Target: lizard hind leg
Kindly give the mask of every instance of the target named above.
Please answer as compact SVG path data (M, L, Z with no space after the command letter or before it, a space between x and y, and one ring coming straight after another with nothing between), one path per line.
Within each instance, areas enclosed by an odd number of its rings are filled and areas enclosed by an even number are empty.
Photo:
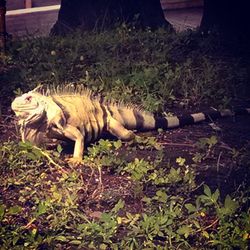
M120 122L113 118L110 118L109 123L108 121L107 131L111 133L111 134L124 141L129 141L134 139L135 137L135 136L134 132L125 128Z

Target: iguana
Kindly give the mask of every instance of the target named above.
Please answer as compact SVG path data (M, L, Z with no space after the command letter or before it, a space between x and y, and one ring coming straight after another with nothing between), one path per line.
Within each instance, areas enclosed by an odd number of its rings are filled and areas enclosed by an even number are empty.
M85 142L96 141L104 132L108 132L120 139L127 141L133 139L135 135L133 130L144 131L154 130L160 128L165 129L174 128L220 117L231 116L238 114L250 114L250 109L242 109L233 113L229 110L220 111L212 111L208 113L196 113L182 116L158 117L149 112L144 111L132 105L125 105L113 102L105 102L99 97L95 97L90 90L82 87L61 87L56 90L43 92L37 88L14 99L11 106L19 121L21 136L23 141L29 141L38 146L55 146L61 141L72 141L75 143L73 157L73 161L81 161L83 155Z

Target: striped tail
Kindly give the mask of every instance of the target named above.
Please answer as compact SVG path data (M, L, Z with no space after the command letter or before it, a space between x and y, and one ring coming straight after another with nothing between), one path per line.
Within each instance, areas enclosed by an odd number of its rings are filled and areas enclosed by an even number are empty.
M250 108L245 108L247 109L238 109L233 112L229 110L201 112L187 115L180 116L166 117L155 117L155 127L156 129L161 128L166 130L167 129L173 128L182 127L186 125L189 125L197 123L204 121L211 121L215 119L226 117L229 117L241 115L245 115L250 114Z
M233 112L229 110L217 111L202 112L186 115L181 116L163 117L159 117L155 116L151 113L140 110L136 108L130 107L119 107L115 105L109 105L111 106L106 106L106 108L113 118L114 118L122 125L127 129L131 130L135 129L141 131L147 131L154 130L160 128L167 130L168 129L180 127L197 123L204 121L211 121L215 119L232 116L250 114L250 108L244 109L238 109Z

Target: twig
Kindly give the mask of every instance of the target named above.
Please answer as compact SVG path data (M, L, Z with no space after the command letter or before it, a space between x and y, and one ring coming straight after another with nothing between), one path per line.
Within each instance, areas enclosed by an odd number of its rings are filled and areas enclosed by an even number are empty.
M181 146L188 147L194 147L196 146L192 144L178 143L174 143L162 142L164 143L159 142L160 145L177 146L183 147Z
M68 173L67 171L53 160L48 153L44 152L43 150L38 147L33 145L34 148L40 151L41 154L46 157L49 161L49 163L53 164L55 166L63 173Z
M203 180L199 185L192 190L192 192L193 192L200 188L205 182Z
M94 189L96 190L92 193L91 197L93 198L95 197L97 192L99 192L99 194L102 194L104 189L103 187L102 178L102 172L101 167L98 167L99 176L98 180L99 178L98 186L97 184L97 189Z
M102 172L101 167L98 167L99 177L98 189L99 187L103 193L103 189L102 176Z
M93 178L95 170L94 170L93 166L89 166L91 170L90 176L89 176L87 184L86 183L85 188L86 186L85 191L87 191L90 184L92 178Z
M218 218L214 221L212 221L214 222L207 226L208 227L198 229L196 232L197 233L201 231L204 231L214 226L219 220L219 218Z
M219 172L220 161L222 154L222 150L219 154L217 161L217 166L216 164L217 168L217 172Z
M226 144L221 142L221 146L220 144L219 147L222 148L232 151L234 149L232 148Z
M29 229L32 225L35 220L36 222L36 218L32 218L34 219L31 219L31 221L29 221L26 225L21 227L23 229Z

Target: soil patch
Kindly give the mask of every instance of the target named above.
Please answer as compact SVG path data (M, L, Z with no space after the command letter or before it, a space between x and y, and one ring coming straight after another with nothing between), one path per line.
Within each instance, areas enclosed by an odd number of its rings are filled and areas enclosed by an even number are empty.
M176 158L181 157L186 159L186 162L192 165L194 156L199 150L196 143L202 138L209 138L215 135L218 141L213 151L202 164L199 164L197 171L199 174L198 179L199 183L206 182L212 189L219 187L222 193L228 193L236 188L238 184L248 176L249 172L246 168L242 171L243 166L239 166L239 163L232 161L231 154L232 150L248 150L250 147L250 116L239 116L235 118L227 118L216 120L217 129L215 130L206 122L185 127L161 132L161 133L154 132L146 133L138 133L141 137L155 136L158 142L163 146L164 158L162 165L166 164L170 162L175 162ZM125 177L121 177L110 173L103 174L104 190L103 191L106 195L130 197L129 191L132 184L128 182ZM8 109L7 112L1 116L0 123L0 141L14 141L18 142L20 138L14 117ZM124 151L126 153L125 157L121 149L121 153L128 161L132 161L136 158L153 159L156 152L145 149L128 152ZM95 187L98 183L93 183Z

